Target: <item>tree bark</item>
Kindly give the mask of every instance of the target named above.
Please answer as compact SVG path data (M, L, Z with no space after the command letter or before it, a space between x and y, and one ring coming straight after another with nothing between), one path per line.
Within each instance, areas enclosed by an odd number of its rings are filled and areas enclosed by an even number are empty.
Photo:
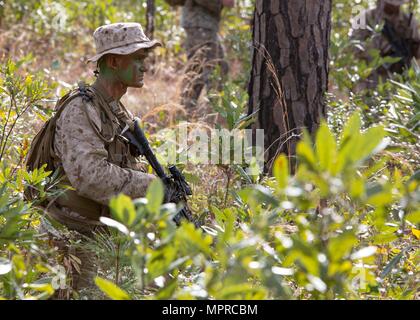
M331 0L256 0L256 5L253 22L253 60L249 90L249 114L256 113L256 121L252 127L256 129L264 129L266 154L265 171L270 171L274 160L281 153L288 154L293 171L295 163L295 156L296 145L303 128L314 134L319 125L321 118L325 117L326 104L324 97L328 87L328 50L330 41L331 19Z
M146 32L147 36L151 39L153 39L154 35L154 20L156 7L155 6L155 0L147 0L146 22Z

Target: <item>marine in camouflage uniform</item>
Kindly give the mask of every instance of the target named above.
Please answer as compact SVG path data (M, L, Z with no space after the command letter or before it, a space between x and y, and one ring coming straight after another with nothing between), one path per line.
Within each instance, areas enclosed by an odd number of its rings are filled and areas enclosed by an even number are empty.
M351 39L363 42L363 48L359 46L355 47L355 54L359 59L363 59L368 63L372 61L373 57L369 54L371 48L379 50L381 57L398 57L402 59L396 63L382 65L376 69L365 79L356 85L356 91L375 88L380 81L384 82L388 78L394 73L402 73L404 69L410 66L412 58L420 59L420 37L418 28L418 24L413 14L407 14L401 10L401 6L409 0L379 0L376 8L364 11L361 16L366 20L366 26L359 26L359 28L351 30ZM375 32L375 26L384 25L382 32Z
M185 48L187 52L188 62L182 84L181 103L188 109L194 109L197 103L204 86L209 90L215 87L210 78L213 71L219 65L222 76L226 76L228 72L228 66L224 58L224 50L218 34L223 6L233 6L233 0L186 0L182 9L181 26L185 29L186 37Z
M157 41L148 39L145 35L139 23L118 23L99 27L94 33L97 55L88 60L99 65L98 78L91 87L80 83L79 88L70 92L59 101L56 107L56 114L45 124L32 143L27 162L28 169L32 170L46 163L48 170L59 171L63 182L74 188L65 192L62 196L52 199L43 204L51 218L79 234L90 237L95 231L105 229L98 218L109 215L108 204L112 197L122 193L134 198L144 197L148 186L155 176L142 172L140 163L125 138L120 135L124 127L132 125L134 118L119 100L129 87L143 87L143 75L146 70L145 61L148 51L161 44ZM73 272L73 288L78 289L91 285L95 270L92 254L84 250L76 250L76 255L81 261L81 273ZM55 236L59 247L70 247L69 243L61 243L68 240Z

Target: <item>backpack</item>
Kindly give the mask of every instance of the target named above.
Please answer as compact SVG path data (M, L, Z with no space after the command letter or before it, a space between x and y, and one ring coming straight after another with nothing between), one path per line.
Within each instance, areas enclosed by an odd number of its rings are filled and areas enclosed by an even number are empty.
M87 115L88 119L98 137L102 139L108 152L108 162L121 166L125 168L132 155L128 152L126 143L118 139L114 139L117 135L115 124L113 120L114 116L111 110L104 107L105 103L105 98L100 95L94 86L86 86L80 81L79 88L71 91L58 101L55 108L56 112L44 125L32 141L30 149L27 155L25 166L29 172L40 168L45 165L45 170L54 172L53 176L58 176L61 185L71 186L71 184L62 167L62 166L55 167L60 161L55 152L54 147L54 139L57 121L65 108L73 98L82 96L87 101L93 101L92 106L100 112L102 123L101 131L98 131ZM74 217L70 218L62 213L55 205L68 208L72 211L76 212L90 221L88 222L83 219L82 223L99 223L99 216L109 216L109 211L108 206L99 203L91 199L79 195L77 191L73 189L67 189L58 196L49 197L39 204L54 218L60 222L78 219ZM24 197L28 200L39 200L39 193L37 189L29 185L24 189ZM116 157L120 155L126 155L123 157ZM112 135L113 139L109 139Z
M32 171L40 168L45 165L45 171L50 171L55 172L56 170L54 162L57 158L53 149L54 133L55 133L56 123L64 108L62 106L68 103L68 102L76 97L81 95L78 90L73 90L69 92L58 101L55 107L55 114L46 122L44 124L41 129L36 135L32 141L31 145L25 160L25 164L28 171ZM31 186L27 186L24 191L24 196L26 200L35 200L39 195L38 191Z
M26 158L26 166L29 172L35 169L39 169L42 165L46 164L45 171L54 171L54 160L56 157L53 148L53 144L54 134L56 126L56 122L59 117L64 109L61 106L65 105L72 99L80 95L79 91L73 90L68 93L62 98L58 101L55 108L56 112L43 126L34 138L31 144L31 146Z
M165 0L166 4L167 3L171 6L183 6L185 4L186 0Z
M73 90L68 93L57 102L55 109L55 113L43 126L33 140L29 151L27 155L25 164L28 171L32 171L45 165L45 171L53 171L61 183L65 185L71 185L61 167L56 168L54 162L58 159L53 146L57 120L71 100L79 96L90 98L94 97L91 92L86 90L84 84L80 83L79 88ZM74 189L66 189L62 194L52 199L48 198L39 203L39 206L45 209L48 207L47 212L58 221L68 221L67 217L63 216L54 206L51 206L52 203L67 207L92 221L98 221L100 216L108 214L107 206L102 205L90 199L80 196ZM30 201L39 200L39 191L31 185L25 186L24 195L25 199ZM77 218L69 218L70 220L77 220ZM89 223L85 220L84 223Z

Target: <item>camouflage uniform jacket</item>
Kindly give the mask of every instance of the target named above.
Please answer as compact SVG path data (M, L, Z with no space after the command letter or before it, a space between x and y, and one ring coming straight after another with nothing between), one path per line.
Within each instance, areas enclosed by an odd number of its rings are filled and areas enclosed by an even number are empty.
M54 141L54 149L56 156L55 167L63 169L67 180L76 191L77 195L92 200L103 208L107 206L110 199L119 193L123 193L133 198L138 198L144 196L147 188L155 176L139 171L140 165L131 153L126 141L118 135L124 124L121 119L133 120L133 116L124 107L121 103L117 103L106 97L96 94L91 101L86 101L81 95L70 100L65 106L57 120ZM55 219L74 229L80 229L80 224L98 224L96 220L78 212L77 207L70 208L65 205L58 208L55 203L47 210Z
M222 0L186 0L186 1L182 9L181 26L184 28L201 28L210 30L218 32L221 17L222 5Z

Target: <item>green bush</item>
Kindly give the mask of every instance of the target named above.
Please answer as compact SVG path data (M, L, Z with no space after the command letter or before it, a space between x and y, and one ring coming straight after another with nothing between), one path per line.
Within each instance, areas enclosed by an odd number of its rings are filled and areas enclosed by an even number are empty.
M366 166L372 162L383 163L387 141L384 129L379 126L360 133L360 116L354 115L343 130L338 142L324 122L315 138L315 147L307 134L297 148L299 163L296 176L290 176L287 158L281 155L275 162L273 178L238 191L236 204L222 210L212 206L215 222L198 231L192 224L185 224L177 230L169 220L176 211L172 205L161 206L163 190L159 182L150 187L147 198L133 202L123 195L110 202L114 220L106 219L102 221L123 233L131 244L124 254L132 258L132 268L136 270L138 282L130 293L132 298L165 299L171 298L212 299L284 299L307 298L324 299L387 298L413 298L417 289L415 278L417 248L411 244L418 237L419 199L418 178L404 178L398 169L377 174L378 166ZM112 293L115 287L99 285L110 297L120 297Z
M39 75L31 76L26 75L26 66L31 57L15 62L8 60L0 69L0 103L1 125L0 156L0 297L11 299L41 299L50 297L54 292L51 282L53 277L58 275L54 263L50 265L52 253L35 229L39 223L39 211L36 207L37 202L42 200L50 192L46 187L53 177L43 169L27 172L23 164L28 149L31 132L25 128L33 126L33 120L37 118L45 119L47 112L43 104L43 99L47 98L51 88ZM29 186L39 191L39 197L31 201L25 200L23 196L25 188Z
M85 245L97 254L100 267L95 281L101 292L114 299L414 299L418 290L418 265L420 229L419 190L419 96L420 70L417 66L366 93L353 93L354 84L384 60L378 59L371 65L354 60L348 35L349 19L352 14L347 2L334 1L331 47L331 89L329 94L328 123L323 123L314 139L305 134L297 149L298 164L295 175L291 175L287 158L282 155L275 162L274 177L248 176L241 166L197 167L186 166L187 177L195 189L190 205L198 215L208 215L204 229L196 229L188 223L177 229L170 220L178 209L172 204L162 204L163 194L162 184L158 182L151 185L146 198L133 200L121 194L110 202L113 218L102 221L110 227L110 233L100 235ZM26 171L23 164L30 141L39 125L51 115L50 102L57 85L48 78L49 71L39 73L30 56L12 61L6 57L2 61L0 75L0 299L44 299L56 296L57 279L62 279L63 257L49 245L39 228L44 212L36 207L49 193L56 176L42 169L31 172ZM71 58L81 59L83 49L93 50L92 40L88 37L98 25L124 20L145 23L145 2L132 0L104 1L20 1L8 1L0 7L0 24L5 28L22 28L37 40L46 41L66 60L69 49L73 51ZM243 128L252 123L252 117L244 117L248 97L245 91L250 65L250 27L253 5L251 1L240 0L240 7L225 12L222 33L228 48L227 56L235 72L221 94L210 97L214 109L226 120L226 129ZM183 33L179 26L179 11L157 0L156 37L164 41L165 47L157 53L169 65L179 66ZM29 201L22 196L27 185L39 190L39 198ZM103 298L101 293L75 293L74 298ZM216 191L209 192L208 180L215 178ZM156 135L153 140L157 146L165 140Z

